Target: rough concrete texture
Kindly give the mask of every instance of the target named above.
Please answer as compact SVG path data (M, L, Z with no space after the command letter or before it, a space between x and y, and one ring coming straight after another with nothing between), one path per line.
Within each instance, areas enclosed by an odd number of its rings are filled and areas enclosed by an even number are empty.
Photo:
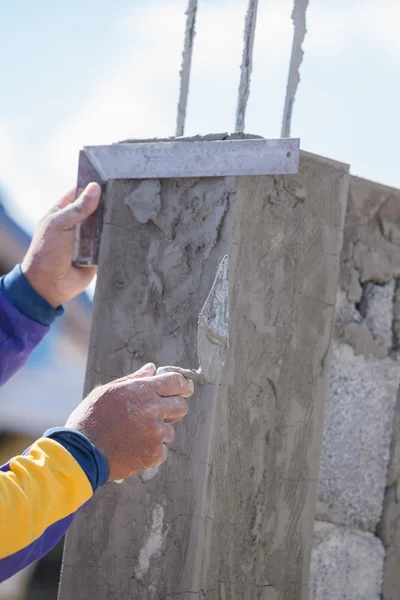
M309 600L379 600L382 583L384 549L380 540L372 534L353 531L345 527L336 526L331 524L316 522L315 527L309 586Z
M374 530L380 518L385 487L394 412L400 376L400 367L390 359L379 360L375 358L367 359L362 355L357 356L349 345L335 343L332 356L330 386L326 415L317 508L318 519L357 527L363 530Z
M391 438L390 458L387 479L387 486L389 487L394 485L398 482L400 475L400 393L398 392L393 423L392 440Z
M187 136L177 137L173 136L167 137L143 138L128 138L120 141L119 143L128 143L161 142L180 141L178 142L197 141L217 141L241 139L264 139L260 135L241 132L232 133L224 132L219 133L207 134L198 134L191 136Z
M400 588L400 574L399 570L400 558L400 395L398 395L393 424L393 432L391 446L391 452L388 472L386 489L381 521L378 529L378 533L385 547L386 553L385 559L383 593L382 600L398 600Z
M360 324L350 323L345 326L340 334L338 333L338 339L346 344L350 345L353 349L356 355L363 355L367 358L373 357L382 358L387 357L387 351L377 344L368 328L364 323Z
M359 310L357 310L354 303L349 300L347 294L339 288L337 294L335 312L335 339L340 342L350 345L353 349L356 355L362 354L367 358L374 356L380 358L387 356L387 350L378 344L364 320Z
M356 177L351 177L341 257L340 288L337 299L335 331L336 346L333 355L330 396L327 410L318 507L318 518L373 530L381 513L378 531L386 550L383 589L383 600L397 600L400 596L400 495L399 484L400 462L400 403L397 396L399 362L391 359L399 357L400 344L400 191ZM330 597L328 590L320 598L378 598L374 581L368 580L366 572L363 576L364 595L353 594L350 581L345 589ZM376 558L371 554L363 558L367 569L373 572L376 567ZM326 554L326 569L332 569L330 563L340 560ZM344 579L341 573L337 580Z
M106 484L69 530L59 600L74 598L170 600L306 600L325 400L328 385L330 348L348 182L347 167L302 153L300 174L290 177L233 178L162 180L159 206L158 187L141 185L137 181L115 182L108 185L86 389L136 369L145 362L197 367L197 320L222 257L229 253L230 323L228 359L218 385L197 385L188 417L178 425L167 463L149 477L133 478L120 485ZM144 208L143 193L150 204Z
M392 331L393 337L392 341L393 345L393 350L396 355L398 355L400 350L400 280L396 278L394 287L393 308L393 318Z
M360 313L355 307L354 303L348 299L348 295L340 288L338 288L337 293L336 299L335 314L335 326L337 329L351 323L360 323L363 321L362 317Z
M237 217L234 228L233 247L237 258L236 269L230 261L230 348L227 366L216 403L215 438L209 460L213 465L204 499L208 525L200 585L191 589L215 590L203 596L212 600L306 600L311 540L314 515L325 397L329 370L328 324L336 294L334 253L341 247L340 224L347 191L347 175L342 166L302 153L300 173L292 178L271 178L260 185L256 178L239 179Z
M196 337L198 316L212 285L220 261L229 251L236 192L236 178L185 179L156 182L131 180L107 184L107 198L94 309L94 323L86 384L88 389L135 370L148 361L163 365L173 364L191 368L198 366ZM106 484L69 532L65 558L60 598L85 598L129 600L165 598L175 590L192 590L190 564L194 560L189 545L195 544L204 520L200 519L208 452L207 441L212 420L213 386L198 384L191 408L190 418L176 427L176 435L167 463L119 485Z
M394 288L395 289L394 279L385 285L375 285L371 283L366 284L361 303L361 313L365 302L366 314L365 323L371 332L374 339L380 347L388 353L392 346L392 327Z
M344 241L341 256L341 285L348 294L349 299L356 302L360 302L362 291L359 282L387 283L394 277L400 276L400 191L392 188L352 176L350 186L345 226Z
M400 505L399 484L387 488L385 497L382 520L379 527L379 534L385 547L386 551L384 571L383 600L398 600L400 592L399 583L400 545Z

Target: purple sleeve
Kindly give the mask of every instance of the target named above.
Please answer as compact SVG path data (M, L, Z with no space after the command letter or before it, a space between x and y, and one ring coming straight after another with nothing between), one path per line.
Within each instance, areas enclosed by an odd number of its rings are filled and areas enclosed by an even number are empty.
M0 292L0 385L2 385L20 368L24 365L31 352L38 344L49 330L49 327L31 319L23 314Z

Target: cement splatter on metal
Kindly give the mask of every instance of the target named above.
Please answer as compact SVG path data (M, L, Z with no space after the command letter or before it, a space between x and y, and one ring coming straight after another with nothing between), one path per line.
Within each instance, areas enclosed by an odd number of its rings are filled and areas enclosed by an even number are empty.
M252 70L253 53L255 33L257 17L258 0L249 0L249 4L245 22L244 35L244 45L241 68L241 74L238 95L235 132L243 132L245 125L245 116L250 88L250 82Z
M307 31L306 26L306 13L309 0L294 0L294 5L291 17L294 25L294 32L291 57L287 86L283 118L282 122L281 137L286 138L290 137L292 115L296 92L300 81L300 68L304 54L302 47L305 37Z

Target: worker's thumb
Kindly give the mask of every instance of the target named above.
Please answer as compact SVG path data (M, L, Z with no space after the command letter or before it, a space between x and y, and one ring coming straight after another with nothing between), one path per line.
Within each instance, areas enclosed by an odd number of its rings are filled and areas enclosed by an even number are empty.
M141 378L154 376L156 372L156 368L154 364L152 363L147 363L137 371L127 377L131 378Z
M152 363L146 364L140 369L117 380L118 383L131 381L140 378L145 378L154 376L156 372L156 366Z
M95 183L89 183L79 197L75 201L58 211L54 217L53 223L58 229L67 230L73 229L77 225L83 221L97 209L101 194L101 188L99 184Z

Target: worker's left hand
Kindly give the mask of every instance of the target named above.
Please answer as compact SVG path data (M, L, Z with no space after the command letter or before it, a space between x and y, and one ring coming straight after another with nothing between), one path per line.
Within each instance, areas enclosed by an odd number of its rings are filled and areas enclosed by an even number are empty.
M72 265L72 259L74 247L74 235L76 226L96 210L101 194L101 187L96 183L90 183L75 201L75 189L64 196L40 222L36 230L31 244L21 266L23 273L33 288L51 305L56 308L65 302L81 293L89 284L96 273L96 267L77 268Z

